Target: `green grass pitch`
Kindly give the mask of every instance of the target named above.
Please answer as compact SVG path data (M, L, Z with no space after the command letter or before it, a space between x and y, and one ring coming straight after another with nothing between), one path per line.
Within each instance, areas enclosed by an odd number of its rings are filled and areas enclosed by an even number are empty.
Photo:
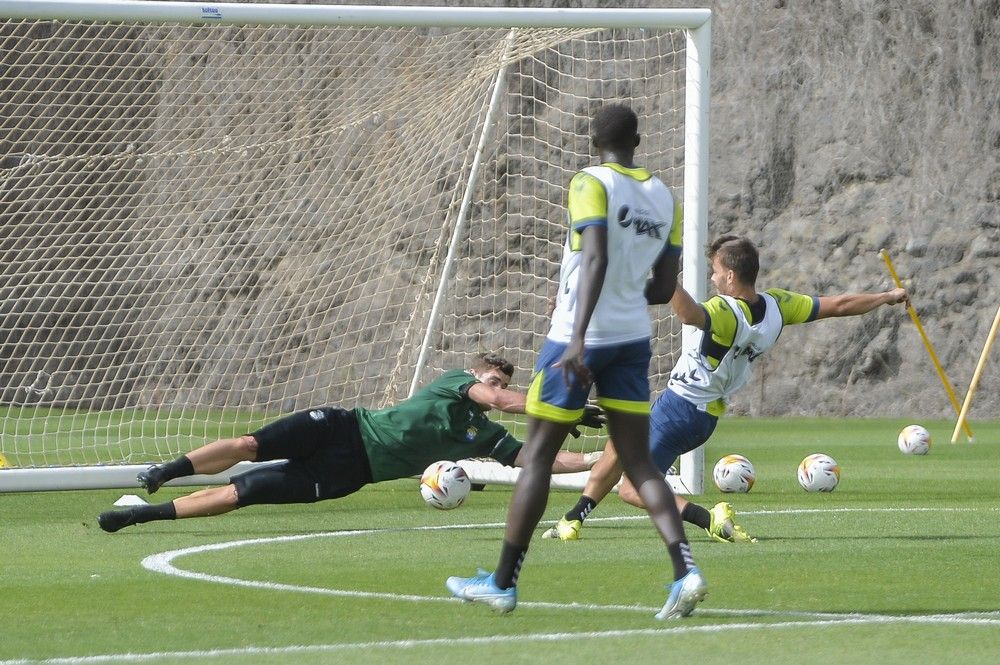
M715 544L703 532L687 529L695 557L711 586L707 600L686 620L662 623L651 617L664 601L670 563L648 520L613 496L598 508L575 544L535 539L522 572L518 610L507 616L447 599L444 578L495 565L510 488L492 485L455 511L439 512L424 506L414 480L368 487L350 498L307 506L254 507L212 519L151 523L109 535L97 529L95 517L123 493L117 490L0 495L0 663L405 663L441 661L459 663L759 663L996 664L1000 646L1000 421L973 422L977 443L949 445L951 423L925 422L936 440L928 457L907 457L898 452L894 439L904 420L725 419L706 451L706 473L722 454L738 452L752 459L758 479L750 494L728 496L757 545ZM844 469L840 486L832 494L806 494L795 480L796 463L811 452L830 453ZM553 491L543 528L574 503L576 493ZM707 494L695 500L710 506L724 497L709 483ZM166 500L187 491L167 487L154 498Z

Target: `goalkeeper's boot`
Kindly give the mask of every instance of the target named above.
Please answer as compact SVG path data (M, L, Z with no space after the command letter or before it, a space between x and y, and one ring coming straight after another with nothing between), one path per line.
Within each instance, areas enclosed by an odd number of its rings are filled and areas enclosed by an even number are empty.
M101 529L109 533L113 533L125 527L136 523L134 512L128 509L103 512L96 518Z
M515 609L517 601L516 587L501 589L497 586L493 574L479 568L476 575L468 578L458 577L449 577L446 582L446 586L452 595L465 601L482 603L488 605L496 611L502 613L508 613Z
M711 537L720 542L733 542L756 543L756 539L749 536L743 527L735 523L735 512L731 505L725 502L720 502L709 511L711 519L710 526L706 531Z
M579 540L582 527L582 520L568 520L562 516L556 525L547 530L542 534L542 538L547 539L553 539L557 538L562 541Z
M693 566L684 577L673 582L669 589L670 593L662 609L654 617L659 620L663 620L687 617L692 613L696 605L704 599L708 591L707 585L698 568Z
M150 494L154 494L167 480L163 478L162 471L162 466L154 465L145 470L138 473L137 478L139 485L145 489Z

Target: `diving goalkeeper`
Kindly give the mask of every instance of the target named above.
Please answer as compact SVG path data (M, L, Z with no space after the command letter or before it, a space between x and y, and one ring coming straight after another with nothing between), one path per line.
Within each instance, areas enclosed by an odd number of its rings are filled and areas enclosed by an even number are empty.
M348 496L368 484L418 475L433 461L488 456L508 466L521 466L522 444L502 426L486 418L486 412L494 408L507 413L524 413L525 396L508 388L514 365L493 353L478 355L468 370L450 370L403 402L384 410L316 408L289 415L247 435L214 441L163 465L155 465L137 475L139 484L152 494L169 480L190 475L219 473L242 461L287 460L254 468L231 478L228 485L198 491L165 503L124 508L101 513L97 522L104 531L114 532L131 525L153 521L219 515L254 504L309 503ZM580 472L592 467L593 457L561 450L552 465L555 473ZM595 427L603 425L601 411L594 406L586 411L579 424Z

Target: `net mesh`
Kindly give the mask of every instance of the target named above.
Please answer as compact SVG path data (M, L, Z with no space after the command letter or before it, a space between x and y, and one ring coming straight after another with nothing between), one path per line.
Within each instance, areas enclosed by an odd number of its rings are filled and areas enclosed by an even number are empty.
M170 458L212 438L245 433L279 415L318 404L378 408L406 398L429 325L430 351L416 381L422 384L442 370L465 366L476 351L497 350L516 364L515 387L524 388L548 322L546 307L557 273L565 233L564 188L575 171L593 162L588 140L589 116L605 100L627 100L641 117L640 159L682 196L684 33L629 30L388 29L132 24L22 20L0 23L0 437L3 455L15 466L140 463ZM661 388L679 345L679 325L666 317L658 322L652 384ZM508 77L475 181L470 181L495 80L502 69ZM438 322L429 318L440 280L446 284ZM458 241L454 265L444 261L457 227Z

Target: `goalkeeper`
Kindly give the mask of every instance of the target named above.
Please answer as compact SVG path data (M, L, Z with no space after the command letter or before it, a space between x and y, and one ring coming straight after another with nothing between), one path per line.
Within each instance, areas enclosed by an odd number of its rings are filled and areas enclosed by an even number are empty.
M308 503L350 495L367 484L419 475L432 461L489 456L506 465L521 466L523 444L484 414L493 408L508 413L525 413L525 396L507 388L513 373L513 364L493 353L477 355L469 370L450 370L399 405L382 410L317 408L292 414L247 435L214 441L166 464L153 466L138 475L138 481L151 495L169 480L190 475L219 473L242 461L287 460L279 463L264 465L232 477L226 486L202 490L162 504L132 507L100 513L97 524L106 532L115 532L127 526L151 521L219 515L254 504ZM594 457L561 450L551 468L557 473L585 471L593 465ZM598 428L604 423L599 409L590 406L579 423Z
M861 315L882 306L909 302L906 290L897 288L885 292L814 297L774 288L758 294L755 286L759 268L758 250L749 239L725 234L710 244L708 255L712 269L711 280L719 295L699 304L678 284L671 301L671 308L683 323L698 328L698 338L690 351L680 357L672 371L666 388L653 404L650 417L650 448L654 462L664 474L680 456L704 444L711 436L732 395L748 382L754 361L774 345L784 326L828 318ZM622 468L610 439L576 505L542 536L566 541L579 539L583 521L621 478L620 496L625 502L644 509L644 504L627 477L622 480ZM710 510L674 495L682 519L706 530L715 540L733 542L754 541L735 521L735 513L729 503L721 502Z

